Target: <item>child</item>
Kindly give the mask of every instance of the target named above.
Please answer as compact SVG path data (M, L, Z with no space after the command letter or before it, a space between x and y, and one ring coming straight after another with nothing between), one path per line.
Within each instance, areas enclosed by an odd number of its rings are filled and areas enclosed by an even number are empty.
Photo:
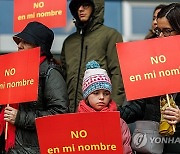
M99 64L95 61L91 61L86 64L86 68L85 75L84 75L82 87L84 100L81 100L78 107L77 112L104 112L117 111L117 107L115 102L111 99L112 85L110 79L107 74L106 70L100 68ZM124 120L120 119L122 135L123 151L124 154L131 154L132 152L130 145L131 138L129 129L127 125Z

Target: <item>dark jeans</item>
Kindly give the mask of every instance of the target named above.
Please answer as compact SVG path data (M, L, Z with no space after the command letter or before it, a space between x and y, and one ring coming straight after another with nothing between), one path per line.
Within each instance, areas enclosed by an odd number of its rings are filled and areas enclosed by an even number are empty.
M176 130L175 134L171 137L171 142L168 144L164 144L164 147L163 154L180 154L180 130Z
M0 137L0 154L5 154L5 150L4 152L5 146L5 139L4 132Z

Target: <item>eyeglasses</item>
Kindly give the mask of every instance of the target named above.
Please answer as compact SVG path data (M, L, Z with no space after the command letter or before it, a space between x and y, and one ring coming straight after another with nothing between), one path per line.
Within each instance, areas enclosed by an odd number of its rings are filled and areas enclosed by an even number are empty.
M171 36L171 33L176 30L168 28L163 28L162 30L158 27L157 26L154 30L156 35L159 36L160 36L161 32L165 37Z
M82 3L84 4L80 4L78 7L78 10L82 5L83 9L87 9L92 5L89 3Z

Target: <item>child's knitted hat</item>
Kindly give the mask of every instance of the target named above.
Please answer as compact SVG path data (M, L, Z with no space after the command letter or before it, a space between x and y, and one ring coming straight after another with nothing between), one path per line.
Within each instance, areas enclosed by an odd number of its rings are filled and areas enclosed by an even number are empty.
M112 86L111 81L105 69L101 69L99 64L95 61L94 60L89 62L86 65L86 70L84 75L82 87L83 95L84 99L85 99L93 92L100 89L104 89L109 91L111 94L112 90Z

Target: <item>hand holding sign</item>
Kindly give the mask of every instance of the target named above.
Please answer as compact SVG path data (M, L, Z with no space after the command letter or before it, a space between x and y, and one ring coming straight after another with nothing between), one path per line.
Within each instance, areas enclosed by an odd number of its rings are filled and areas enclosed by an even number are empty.
M0 120L3 121L0 126L2 130L5 126L5 140L8 140L10 138L11 142L7 141L6 146L6 150L8 150L14 143L15 137L14 135L15 131L15 127L14 125L18 110L18 104L14 104L14 103L20 103L35 100L37 100L37 94L38 84L39 72L40 52L39 48L35 48L30 50L19 52L12 53L0 56L1 69L0 74L0 93L1 97L0 98L0 103L3 104L7 104L7 107L3 108L1 114L3 114L3 119ZM31 90L31 94L27 93L27 90ZM31 59L35 60L32 65ZM12 107L8 104L13 104ZM21 59L18 62L17 59ZM8 65L2 65L6 63Z
M15 120L18 110L17 109L12 107L8 105L7 106L5 109L4 114L4 120L12 124L16 123L15 122Z

